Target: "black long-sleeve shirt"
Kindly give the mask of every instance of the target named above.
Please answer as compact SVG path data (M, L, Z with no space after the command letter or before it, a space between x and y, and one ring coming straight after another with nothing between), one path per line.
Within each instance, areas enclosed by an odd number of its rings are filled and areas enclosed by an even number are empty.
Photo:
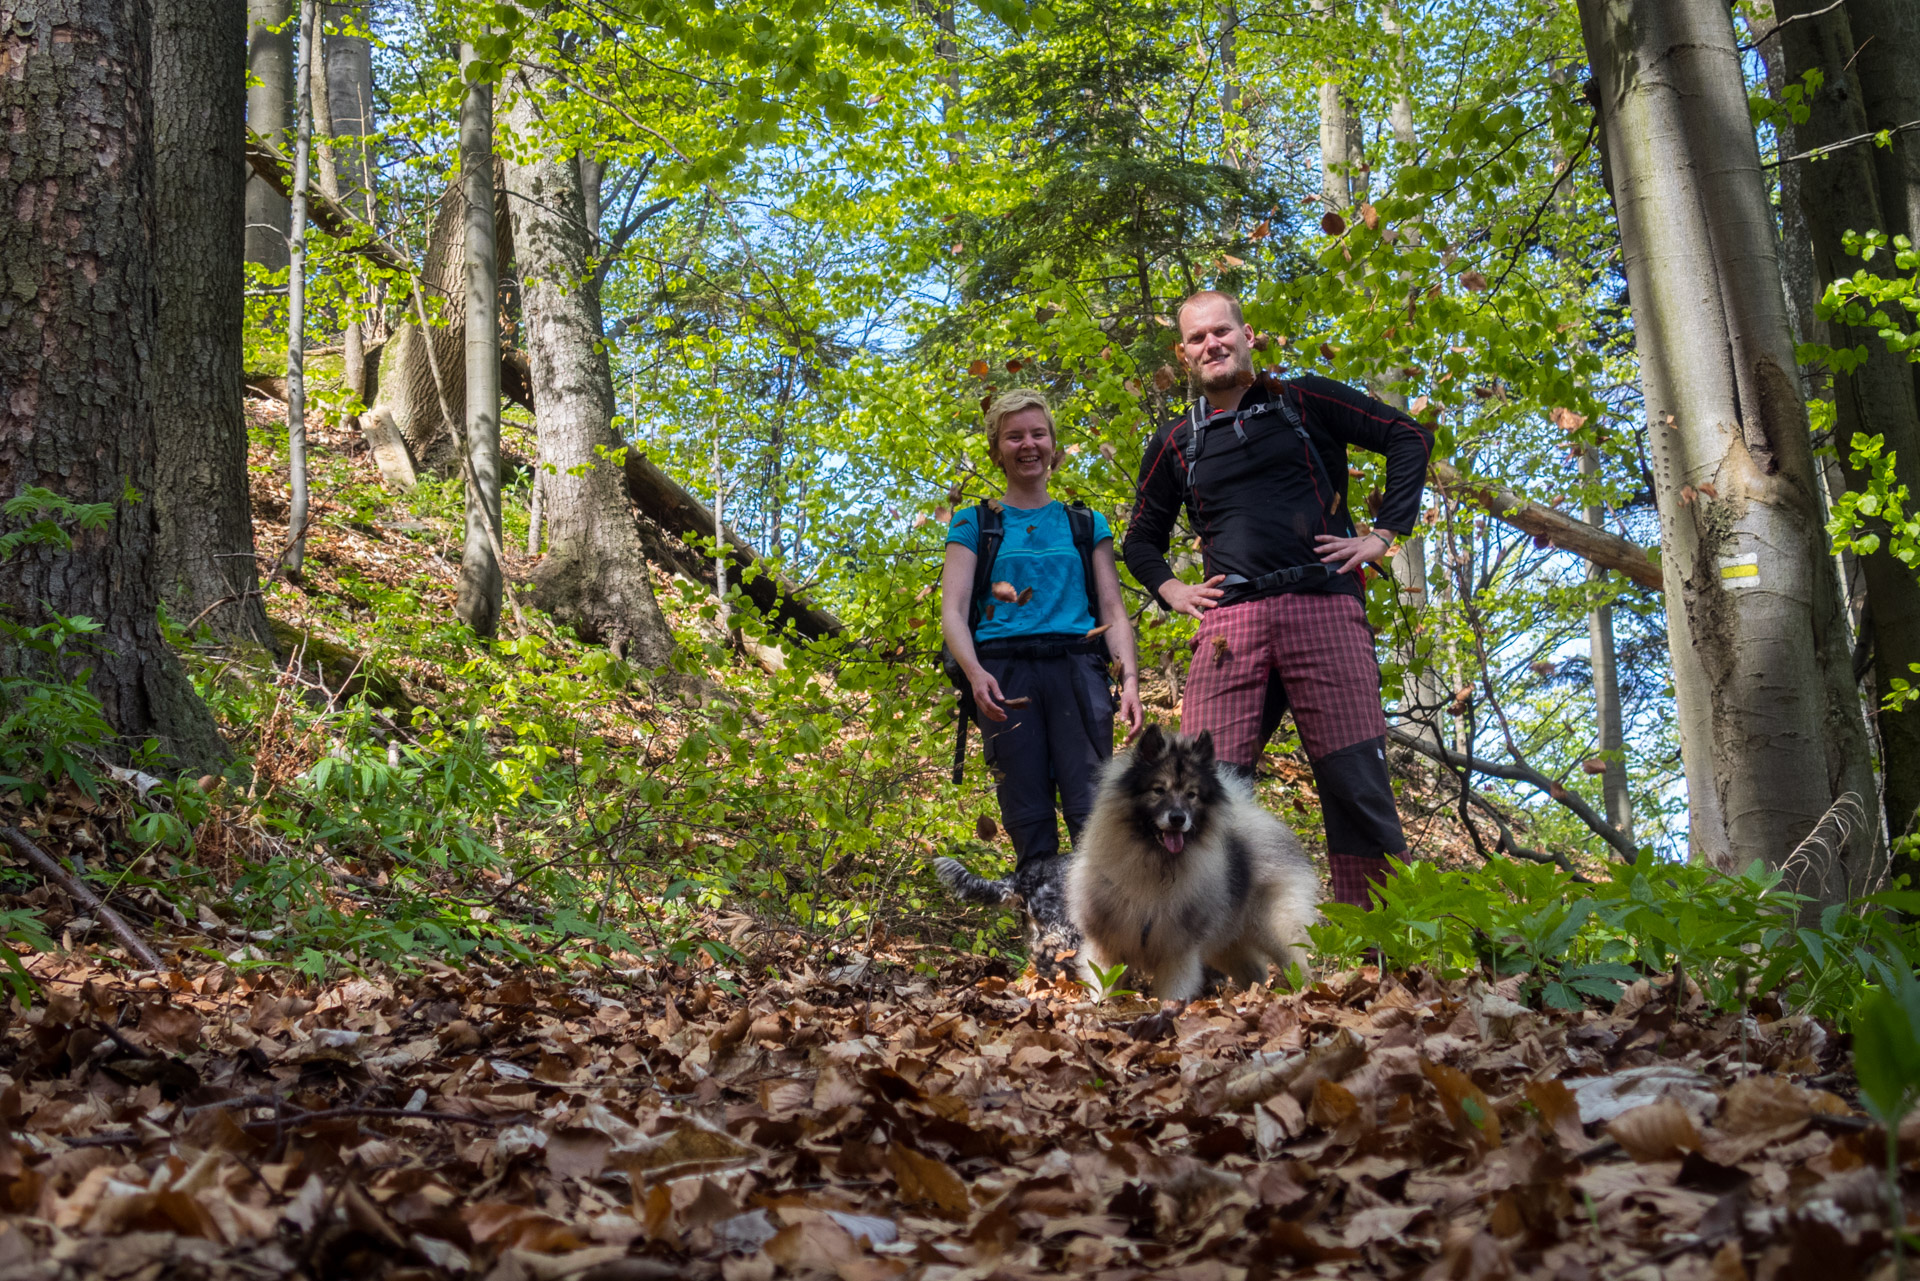
M1248 390L1241 407L1273 406L1244 412L1242 440L1229 417L1217 415L1204 429L1190 484L1186 453L1193 417L1186 411L1161 426L1143 454L1133 513L1123 546L1124 560L1137 580L1154 593L1175 576L1166 558L1173 528L1183 503L1200 540L1207 575L1226 574L1253 580L1274 571L1321 563L1313 539L1322 533L1349 537L1354 531L1346 502L1349 445L1381 453L1387 458L1387 488L1374 525L1397 534L1409 533L1417 522L1434 433L1407 414L1340 382L1313 375L1278 381L1262 375ZM1244 600L1296 590L1362 594L1359 575L1306 575L1302 581L1252 592ZM1319 465L1275 401L1282 396L1297 413Z

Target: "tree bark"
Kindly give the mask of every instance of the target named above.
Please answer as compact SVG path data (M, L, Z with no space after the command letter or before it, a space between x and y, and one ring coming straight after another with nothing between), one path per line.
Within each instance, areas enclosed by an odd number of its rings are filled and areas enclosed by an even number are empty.
M294 112L294 61L293 0L246 0L250 27L248 64L253 80L246 89L248 127L277 147L288 148ZM246 260L276 272L289 266L288 238L291 231L291 212L288 197L256 178L249 178L246 189Z
M1881 348L1876 328L1848 326L1838 319L1827 322L1834 347L1865 347L1873 353L1865 363L1832 378L1835 453L1850 488L1864 491L1872 477L1851 464L1854 443L1861 438L1880 434L1893 455L1897 477L1910 493L1920 494L1920 404L1916 403L1914 372L1904 359ZM1849 69L1859 51L1846 9L1815 13L1826 6L1802 0L1784 0L1776 6L1777 17L1797 19L1780 29L1779 40L1786 77L1797 83L1810 68L1824 73L1822 87L1808 98L1809 119L1791 130L1797 148L1813 148L1867 132L1871 126L1862 102L1862 85ZM1890 253L1865 262L1844 253L1844 233L1889 226L1872 148L1850 147L1834 151L1817 163L1794 164L1797 191L1810 235L1817 298L1835 279L1892 269ZM1873 634L1872 689L1884 692L1894 679L1909 679L1920 658L1920 577L1894 556L1890 538L1876 552L1858 558ZM1869 707L1878 728L1886 818L1893 834L1905 832L1920 812L1920 703L1900 711ZM1895 870L1920 871L1920 862Z
M373 90L370 36L371 13L366 0L326 4L327 24L335 30L323 40L335 169L340 189L335 197L368 224L374 219L373 195L375 187L369 138L374 128ZM343 332L343 382L363 403L367 392L366 367L367 324L356 317L348 321Z
M288 469L290 500L287 544L281 559L281 569L296 582L302 572L309 511L309 496L305 422L305 240L307 224L306 194L312 145L312 101L309 62L318 30L317 0L302 0L300 31L295 77L298 97L297 109L288 278Z
M552 141L541 141L550 76L524 64L511 74L508 119L518 145L505 167L522 291L522 309L531 357L541 460L554 470L541 475L549 549L534 573L536 601L588 640L609 645L643 668L661 667L672 655L673 636L658 606L617 458L624 444L613 430L614 396L598 298L581 283L589 279L591 253L578 165L567 152L554 154Z
M460 115L461 183L464 198L465 352L464 439L469 464L466 489L465 539L460 569L456 613L481 636L491 636L497 627L502 600L502 569L493 553L501 531L499 476L500 345L497 304L499 268L495 247L491 85L482 80L469 82ZM462 44L461 64L464 71L478 58L472 46Z
M245 182L244 66L238 55L246 40L245 0L156 0L153 41L153 91L155 122L155 275L158 304L153 366L156 454L153 506L157 522L154 573L163 602L181 625L203 619L219 637L272 647L255 561L247 465L247 430L241 404Z
M1589 612L1590 665L1596 708L1596 744L1605 761L1601 776L1607 821L1631 843L1633 830L1630 795L1624 757L1623 717L1618 684L1611 604L1602 603ZM1581 474L1591 479L1599 476L1600 468L1598 446L1587 446L1580 455ZM1584 515L1588 524L1599 528L1605 517L1601 505L1588 505ZM1607 571L1597 566L1589 565L1589 582L1603 582Z
M1758 860L1779 868L1844 793L1870 805L1875 794L1865 731L1848 661L1845 624L1826 543L1766 196L1729 13L1720 0L1580 0L1579 9L1596 86L1631 298L1661 523L1668 623L1695 857L1735 870ZM1838 901L1877 875L1875 834L1868 829L1795 873L1798 886L1821 902Z
M154 172L151 66L152 0L71 0L59 7L57 28L51 6L0 0L0 112L15 142L0 165L0 353L0 495L10 498L29 486L41 486L74 503L114 505L115 517L105 529L75 533L71 549L28 545L0 564L0 614L8 624L31 627L47 623L53 614L90 617L99 627L74 656L91 669L89 687L129 748L152 736L180 763L203 767L227 755L209 714L159 631L153 566L155 450L149 360L157 339L153 248ZM33 653L18 645L0 645L0 670L32 673Z

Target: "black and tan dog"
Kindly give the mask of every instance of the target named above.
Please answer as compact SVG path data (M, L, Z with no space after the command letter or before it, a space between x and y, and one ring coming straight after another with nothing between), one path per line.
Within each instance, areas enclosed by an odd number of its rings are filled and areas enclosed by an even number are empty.
M1209 966L1246 987L1268 979L1268 963L1305 965L1306 927L1315 920L1319 880L1292 831L1258 803L1248 782L1217 767L1209 733L1189 739L1149 726L1136 744L1109 764L1093 810L1066 874L1067 917L1085 941L1079 950L1082 978L1093 984L1092 965L1126 964L1131 983L1147 982L1158 999L1187 1000L1199 995Z

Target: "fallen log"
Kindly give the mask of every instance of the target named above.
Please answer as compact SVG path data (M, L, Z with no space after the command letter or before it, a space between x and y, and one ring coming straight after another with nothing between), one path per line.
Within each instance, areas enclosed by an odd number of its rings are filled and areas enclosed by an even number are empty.
M725 531L729 565L728 578L754 605L780 623L791 622L808 640L836 636L845 632L845 624L836 616L807 602L797 588L774 575L748 543L731 529ZM625 477L630 496L642 514L682 540L713 539L715 524L712 512L634 446L626 450ZM705 582L713 583L711 560L706 560ZM750 579L747 570L757 569Z
M1659 591L1663 586L1662 568L1647 549L1610 532L1525 497L1502 485L1467 478L1450 464L1435 459L1429 466L1429 480L1434 486L1467 497L1497 519L1559 549L1569 551L1602 568L1617 571L1637 583Z

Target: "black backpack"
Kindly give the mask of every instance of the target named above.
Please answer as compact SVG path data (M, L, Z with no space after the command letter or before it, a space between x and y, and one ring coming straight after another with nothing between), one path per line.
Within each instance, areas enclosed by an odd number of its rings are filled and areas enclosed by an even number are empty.
M979 529L979 542L966 622L970 635L977 632L991 588L993 571L1004 536L1004 513L998 501L988 500L974 507ZM1098 625L1100 610L1094 570L1095 527L1092 510L1078 500L1065 505L1073 541L1081 557L1085 590L1091 613ZM959 693L959 711L952 771L953 784L962 783L968 725L976 711L969 680L948 647L943 643L941 653L942 672Z

